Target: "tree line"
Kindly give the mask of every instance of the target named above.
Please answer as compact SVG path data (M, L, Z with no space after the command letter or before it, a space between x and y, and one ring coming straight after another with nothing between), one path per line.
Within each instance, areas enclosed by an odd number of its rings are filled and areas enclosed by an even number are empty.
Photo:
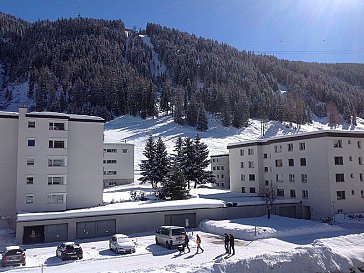
M311 122L313 114L322 117L328 116L332 126L344 121L349 124L356 125L356 117L364 117L364 65L356 64L325 64L287 61L271 56L238 50L228 45L148 22L145 30L127 30L121 20L103 20L87 18L44 20L30 23L0 12L0 59L2 83L0 89L6 101L0 102L4 109L13 99L11 84L27 82L29 87L28 97L34 101L34 110L41 111L45 110L102 116L108 120L127 114L147 118L162 114L171 115L176 123L189 125L203 131L208 129L207 113L219 118L224 126L242 127L247 126L249 118L267 119L293 122L299 125ZM152 63L155 64L151 48L142 41L141 34L149 36L160 61L167 69L160 75L152 75Z

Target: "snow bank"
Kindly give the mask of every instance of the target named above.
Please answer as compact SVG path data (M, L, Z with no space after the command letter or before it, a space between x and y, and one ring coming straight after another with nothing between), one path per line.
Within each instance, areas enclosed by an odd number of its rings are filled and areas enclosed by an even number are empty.
M278 238L296 236L326 232L340 231L342 228L337 226L333 226L326 224L300 219L296 219L272 215L270 220L265 216L254 218L245 218L219 221L205 220L200 223L200 227L206 232L222 235L226 232L231 234L236 238L247 240L252 240L266 238Z

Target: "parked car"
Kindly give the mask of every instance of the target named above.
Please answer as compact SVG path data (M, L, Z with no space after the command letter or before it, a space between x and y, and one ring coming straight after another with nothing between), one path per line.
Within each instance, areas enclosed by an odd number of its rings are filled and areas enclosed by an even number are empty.
M24 265L25 267L26 261L26 255L25 250L27 249L22 249L21 247L17 246L8 246L0 253L2 253L1 266L4 267L8 265Z
M133 253L136 251L135 247L135 243L129 236L122 234L114 234L109 240L109 248L117 253Z
M174 226L162 226L156 231L156 235L155 239L157 246L158 244L166 246L167 248L171 248L172 246L176 246L184 244L185 236L186 232L184 227Z
M70 242L65 242L58 246L56 250L56 256L60 258L61 260L74 259L82 259L83 257L83 252L82 248L78 243Z

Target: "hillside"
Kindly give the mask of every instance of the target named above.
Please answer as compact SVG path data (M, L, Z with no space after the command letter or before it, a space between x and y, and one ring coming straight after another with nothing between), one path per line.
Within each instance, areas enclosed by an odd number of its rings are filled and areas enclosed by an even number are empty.
M294 122L298 124L305 124L311 121L313 116L328 117L332 126L343 121L355 125L357 117L364 118L364 64L327 64L296 62L280 60L273 56L257 55L252 52L240 51L228 45L173 29L149 23L145 30L135 31L126 28L121 20L105 20L86 18L47 20L30 23L0 12L0 110L13 110L21 104L38 111L52 111L103 116L107 121L123 115L139 116L145 118L166 115L172 116L175 122L196 127L207 112L219 119L225 127L244 128L251 118Z
M261 121L254 119L250 119L248 127L239 129L231 127L227 128L221 125L220 121L212 116L209 116L209 122L210 126L209 130L205 132L201 132L196 129L186 125L179 125L173 122L173 118L166 116L144 120L138 117L124 116L115 119L106 123L105 127L104 136L105 142L125 142L135 144L135 165L136 175L139 176L139 168L140 160L144 159L143 152L145 148L146 141L150 135L156 138L161 137L164 142L169 153L173 151L176 139L180 136L194 138L198 133L203 142L207 144L209 149L210 155L224 154L228 152L227 147L227 143L234 143L249 140L302 133L306 132L330 129L327 118L320 119L315 117L312 124L308 125L304 125L299 128L292 126L288 123L284 123L273 121L266 123L265 128L266 128L264 136L261 135ZM336 128L338 130L364 130L364 120L359 118L356 126L341 125Z

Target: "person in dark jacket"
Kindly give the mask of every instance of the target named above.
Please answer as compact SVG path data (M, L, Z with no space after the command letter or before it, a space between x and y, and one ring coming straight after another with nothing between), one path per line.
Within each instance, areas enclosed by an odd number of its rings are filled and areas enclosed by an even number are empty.
M229 247L230 249L229 245L229 241L230 239L227 233L224 234L224 240L225 248L227 255L229 252Z
M197 249L196 254L197 254L199 250L199 248L202 252L203 254L204 251L201 246L201 239L199 235L197 233L196 238Z
M189 238L186 232L185 236L185 240L184 247L188 249L188 252L190 252L189 243Z
M232 251L232 255L235 255L234 240L234 238L232 234L229 234L229 254L231 254L231 249Z

